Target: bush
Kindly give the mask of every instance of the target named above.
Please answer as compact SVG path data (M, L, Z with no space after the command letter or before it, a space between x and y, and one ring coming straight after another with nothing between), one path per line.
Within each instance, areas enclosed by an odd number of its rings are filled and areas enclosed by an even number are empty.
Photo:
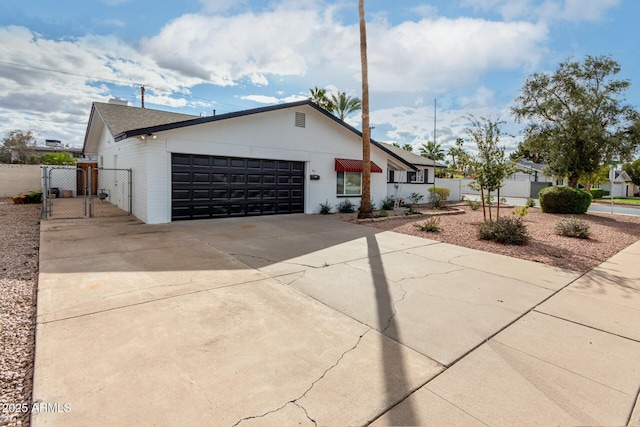
M419 202L422 201L424 197L423 195L419 193L418 193L415 192L411 193L409 197L412 203L415 204L421 203Z
M393 210L395 206L395 201L392 199L388 197L384 197L386 198L382 200L381 209L386 210Z
M409 208L405 210L404 214L408 216L411 215L419 215L423 214L421 212L414 209L410 206Z
M351 213L355 212L355 207L352 202L348 199L346 199L339 203L337 207L339 212L342 213Z
M432 217L423 224L415 224L415 226L418 230L422 231L431 232L440 232L441 228L439 227L440 219L439 217Z
M471 200L467 200L467 203L470 208L474 211L478 210L481 206L481 202L479 201Z
M33 190L27 194L20 194L12 198L13 204L37 204L42 202L43 193L37 190Z
M378 218L382 218L390 216L389 215L389 214L385 208L374 213L374 217Z
M526 207L534 207L536 206L536 202L534 198L528 197L525 204Z
M512 211L512 214L516 215L521 218L525 216L528 212L528 207L526 204L524 207L523 205L520 209Z
M588 239L590 235L589 225L578 219L574 217L572 217L561 221L556 225L555 230L557 234L562 236L579 238L584 239Z
M591 203L592 197L590 193L585 191L563 186L553 186L542 189L539 194L540 205L542 212L549 213L572 214L584 214L588 209Z
M478 238L482 240L491 240L499 243L515 245L524 245L529 239L526 229L526 227L520 218L512 217L502 217L495 221L493 221L480 223L478 227Z
M333 206L326 200L325 202L320 204L320 214L326 215L330 213L333 208Z
M600 188L592 188L590 191L591 194L593 199L599 199L610 194L610 192Z
M436 187L431 187L428 189L429 193L428 201L433 205L433 209L439 209L443 206L443 202L447 200L450 194L450 190L448 188Z

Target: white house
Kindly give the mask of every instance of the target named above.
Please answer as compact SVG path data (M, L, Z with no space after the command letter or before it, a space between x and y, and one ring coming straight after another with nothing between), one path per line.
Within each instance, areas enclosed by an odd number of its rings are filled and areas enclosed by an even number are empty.
M361 133L310 101L301 101L207 117L199 117L108 103L93 103L85 137L83 153L97 155L99 167L132 169L133 214L146 223L165 223L178 220L235 216L318 212L320 204L327 201L334 206L348 198L356 207L360 206L362 159ZM379 142L371 141L371 196L378 205L387 195L387 170L413 172L417 168Z
M603 183L601 183L598 187L610 192L610 195L615 198L619 198L634 197L634 186L629 176L625 171L619 170L613 170L613 187L610 180Z

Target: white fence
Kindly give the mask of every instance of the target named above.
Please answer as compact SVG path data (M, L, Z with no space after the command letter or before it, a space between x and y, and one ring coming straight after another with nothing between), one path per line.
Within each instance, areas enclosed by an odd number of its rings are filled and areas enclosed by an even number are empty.
M536 182L525 180L520 181L510 180L504 180L503 186L500 190L500 197L520 197L524 198L531 197L537 198L539 190L552 184L544 182ZM423 195L426 201L429 194L429 188L433 188L433 184L387 183L387 193L389 197L400 198L408 200L411 193L418 193ZM435 183L436 187L442 187L450 189L449 201L457 201L461 200L464 194L479 194L479 192L470 188L468 185L474 181L471 179L436 179Z

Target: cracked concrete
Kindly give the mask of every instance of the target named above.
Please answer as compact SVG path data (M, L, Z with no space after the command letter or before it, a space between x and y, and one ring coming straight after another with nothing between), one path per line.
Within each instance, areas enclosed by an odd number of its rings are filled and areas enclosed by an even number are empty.
M538 264L337 221L333 217L291 215L274 217L240 218L147 226L127 217L42 223L34 400L72 404L72 413L40 413L32 417L33 425L55 425L128 424L248 425L423 425L632 424L638 417L640 339L640 276L627 266L637 265L640 244L585 275Z

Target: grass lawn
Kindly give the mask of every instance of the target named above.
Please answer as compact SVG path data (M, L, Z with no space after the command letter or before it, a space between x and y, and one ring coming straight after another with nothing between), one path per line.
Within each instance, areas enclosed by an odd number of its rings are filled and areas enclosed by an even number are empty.
M614 198L613 200L615 203L632 204L636 205L640 205L640 199L626 198ZM603 201L609 201L610 203L610 199L600 199Z

